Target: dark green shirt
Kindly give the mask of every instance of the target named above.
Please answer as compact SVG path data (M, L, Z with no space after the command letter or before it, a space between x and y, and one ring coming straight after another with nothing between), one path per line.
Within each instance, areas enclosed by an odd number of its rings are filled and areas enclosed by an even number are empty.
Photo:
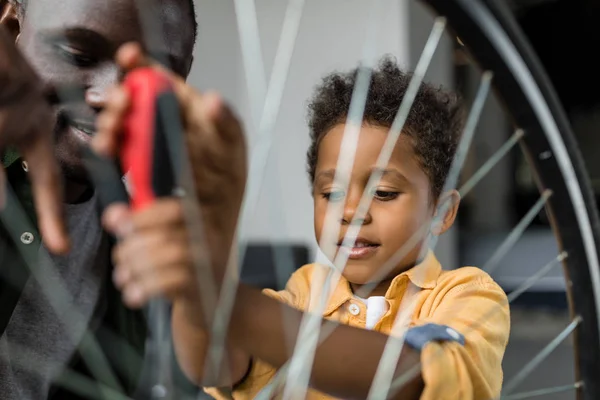
M27 280L31 279L28 265L36 266L41 241L38 233L36 217L31 187L19 156L16 152L10 150L5 152L2 159L8 178L7 202L5 209L0 212L0 335L4 332ZM112 280L113 265L107 267L105 281L95 315L87 328L99 346L119 384L130 398L138 388L142 371L148 327L145 312L128 309L122 302L121 294L115 287ZM96 382L97 377L81 355L85 352L90 353L89 342L83 339L65 371L50 390L49 399L63 400L97 398L104 398L100 386L96 383L94 393L83 395L77 394L70 390L68 384L71 372L75 372ZM196 398L199 388L187 380L175 360L172 359L173 377L177 390L175 399ZM33 232L33 242L26 244L21 240L22 232ZM103 381L104 386L115 387L108 381ZM111 248L114 244L114 240L109 238Z
M0 332L4 333L27 281L33 278L29 272L29 266L37 267L40 242L31 188L19 157L14 152L3 157L8 180L6 207L0 214ZM108 266L94 317L87 328L99 345L121 387L131 396L137 387L144 351L144 347L147 330L144 313L126 308L121 301L121 296L112 283L112 266ZM90 351L86 340L79 345L66 370L68 374L74 371L95 380L90 372L90 368L83 362L82 353ZM49 395L50 399L77 399L99 397L91 395L77 396L62 384L68 381L61 377L51 389ZM32 236L23 237L25 231ZM106 385L111 385L107 380Z

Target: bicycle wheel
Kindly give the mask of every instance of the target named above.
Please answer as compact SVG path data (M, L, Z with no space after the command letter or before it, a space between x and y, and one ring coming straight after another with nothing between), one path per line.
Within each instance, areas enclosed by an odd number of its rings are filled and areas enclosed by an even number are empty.
M595 399L600 397L599 386L593 379L600 373L600 344L598 312L600 308L600 276L597 245L600 233L597 212L587 174L564 112L549 81L505 3L493 0L421 0L425 5L458 36L474 61L484 71L491 71L493 75L492 86L516 128L516 134L494 156L502 157L517 142L524 151L529 165L535 174L541 198L484 267L493 268L518 239L532 219L545 206L560 252L554 262L563 264L572 322L537 356L518 374L506 383L504 395L508 398L525 398L561 391L576 389L579 399ZM576 380L574 384L515 395L513 391L524 378L572 331L575 331L575 352ZM313 351L300 351L297 346L292 360L280 370L272 385L285 385L287 369L294 361L304 359L306 365L310 365ZM550 263L512 292L508 299L514 300L552 267ZM250 94L260 92L253 104L261 104L261 91L256 89L256 81L251 79L256 70L246 69ZM249 186L260 185L260 167L250 178ZM268 125L258 133L268 139L273 127ZM252 36L252 31L241 31L242 43ZM424 53L434 52L436 45L428 41ZM273 393L268 387L259 398L268 398ZM304 2L292 0L289 4L299 9ZM383 398L387 388L371 398ZM497 159L481 170L490 170ZM246 65L257 66L247 61L252 57L247 54ZM472 188L475 183L469 182L465 186ZM271 112L279 108L271 104ZM240 7L237 19L244 10ZM273 75L278 71L276 62ZM319 335L307 331L307 335ZM426 71L426 67L415 76ZM221 311L227 316L227 309Z
M516 240L534 216L545 206L560 251L554 261L543 268L508 296L511 300L527 289L555 263L563 264L572 323L518 374L506 383L505 394L513 399L537 396L554 391L576 388L579 399L591 400L600 399L600 385L597 381L600 371L600 275L597 247L600 239L600 224L586 171L566 117L548 79L506 5L498 0L420 0L440 19L434 28L436 40L427 45L421 72L425 71L441 34L438 29L448 25L468 50L471 57L482 69L493 73L491 84L518 132L495 155L466 186L470 189L503 156L517 143L521 144L530 167L535 173L540 194L540 199L491 259L490 266L498 262ZM262 75L263 62L251 63L252 59L260 49L252 39L254 32L247 32L257 29L256 10L246 8L253 0L237 1L241 39L249 91L253 97L252 105L259 108L255 119L259 122L259 138L265 146L258 146L256 153L251 155L253 162L249 183L248 210L252 210L259 198L263 173L292 55L304 1L289 0L290 7L271 79L267 89L267 81L254 75ZM576 382L568 387L545 388L535 393L516 395L511 393L535 366L539 364L558 343L566 338L571 332L575 332L575 350ZM221 306L217 311L216 338L222 338L230 317L233 282L223 290ZM273 255L277 271L288 270L292 255L276 250ZM397 382L385 382L370 398L384 398ZM295 352L290 361L301 359L309 365L314 348L306 352ZM216 339L212 354L217 359L223 354ZM287 367L283 367L278 375L284 385ZM472 131L466 137L467 150ZM415 73L416 78L423 79L423 74ZM263 393L268 397L269 387ZM66 300L57 303L71 303Z
M559 247L570 255L563 262L569 302L572 317L581 316L581 322L575 332L575 350L577 377L583 383L578 389L579 398L588 399L600 398L600 388L596 378L600 372L600 344L598 312L600 308L600 278L597 247L599 236L597 211L593 194L584 165L567 118L551 85L541 66L506 5L497 0L465 1L429 0L425 2L439 14L448 18L449 23L481 68L493 70L496 91L508 113L513 117L515 124L526 132L522 140L527 159L536 176L540 191L551 189L553 193L546 206Z

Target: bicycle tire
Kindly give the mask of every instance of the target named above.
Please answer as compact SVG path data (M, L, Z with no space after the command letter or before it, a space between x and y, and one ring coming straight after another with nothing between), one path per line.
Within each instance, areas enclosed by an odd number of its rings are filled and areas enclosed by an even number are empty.
M545 206L560 250L566 251L569 255L563 262L568 302L572 316L580 316L582 320L575 332L575 379L583 383L577 389L577 399L591 400L600 399L600 384L597 379L600 374L600 320L597 315L600 310L600 272L598 266L598 245L600 241L600 224L594 196L585 166L565 112L546 73L507 5L499 0L420 0L436 14L445 17L451 30L460 38L477 64L483 69L494 71L494 88L498 97L512 118L515 125L524 130L522 145L541 192L549 188L553 194Z

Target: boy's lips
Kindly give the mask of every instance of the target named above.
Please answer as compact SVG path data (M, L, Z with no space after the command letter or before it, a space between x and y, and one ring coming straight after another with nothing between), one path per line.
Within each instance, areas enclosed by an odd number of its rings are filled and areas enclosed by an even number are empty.
M355 260L367 258L371 256L376 253L380 246L380 244L373 242L363 238L357 238L355 242L353 247L349 247L342 245L343 241L343 237L337 244L340 251L342 251L348 255L348 259Z

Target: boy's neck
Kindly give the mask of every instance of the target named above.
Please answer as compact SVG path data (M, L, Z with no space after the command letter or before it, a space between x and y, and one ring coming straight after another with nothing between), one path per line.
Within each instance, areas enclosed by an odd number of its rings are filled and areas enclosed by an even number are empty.
M379 296L385 296L394 278L394 277L390 278L387 278L379 283L366 297ZM350 287L352 291L355 295L357 294L361 294L360 291L364 284L357 284L349 282L350 283Z

